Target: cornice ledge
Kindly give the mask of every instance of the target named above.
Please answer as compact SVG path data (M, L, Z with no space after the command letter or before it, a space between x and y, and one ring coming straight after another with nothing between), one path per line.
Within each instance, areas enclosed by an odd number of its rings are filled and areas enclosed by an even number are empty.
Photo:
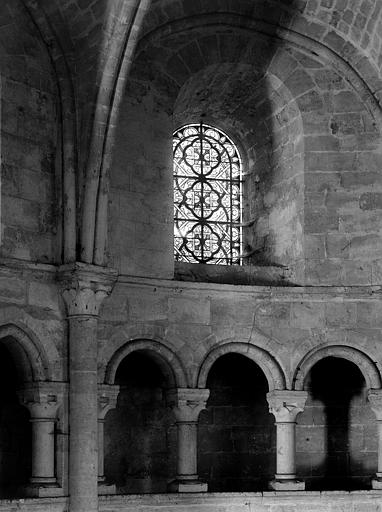
M298 285L294 286L250 285L240 285L219 283L203 282L181 281L171 279L167 279L142 277L120 274L118 277L118 284L143 288L167 289L174 293L178 293L186 291L201 293L217 293L221 295L223 293L236 293L244 296L249 295L256 297L267 297L273 300L301 300L301 297L309 297L319 301L328 299L335 300L344 300L364 299L379 300L382 296L382 284L367 285L331 286L327 285L305 286Z
M57 272L57 278L59 282L70 281L83 281L85 282L103 284L107 286L115 283L118 277L118 271L115 269L107 267L103 267L80 262L72 262L74 263L65 264L58 267Z

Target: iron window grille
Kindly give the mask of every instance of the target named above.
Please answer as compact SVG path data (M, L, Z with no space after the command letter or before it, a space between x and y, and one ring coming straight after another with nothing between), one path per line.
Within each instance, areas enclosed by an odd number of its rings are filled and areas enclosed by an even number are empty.
M174 251L176 260L190 263L219 264L241 264L240 256L242 247L242 166L240 155L233 141L219 129L201 123L183 126L174 133L173 140L174 174Z

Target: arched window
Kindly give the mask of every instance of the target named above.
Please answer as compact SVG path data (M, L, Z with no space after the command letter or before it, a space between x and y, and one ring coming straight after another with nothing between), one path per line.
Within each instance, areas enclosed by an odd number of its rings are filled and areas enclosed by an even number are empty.
M225 264L223 265L239 264L242 245L242 167L240 155L235 145L229 137L219 129L201 123L183 126L174 133L173 144L174 166L174 247L176 260L191 263Z

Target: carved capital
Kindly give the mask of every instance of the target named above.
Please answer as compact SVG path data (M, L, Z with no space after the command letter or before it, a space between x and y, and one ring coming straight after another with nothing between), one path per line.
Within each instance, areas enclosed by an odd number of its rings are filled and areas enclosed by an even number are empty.
M67 391L65 383L57 382L34 382L26 384L26 386L18 391L18 394L21 404L28 408L32 419L41 419L54 421L56 418L58 409L62 404Z
M207 407L206 406L210 393L211 392L207 389L176 388L168 391L166 397L168 406L173 410L177 423L186 422L197 422L200 412Z
M304 409L308 394L304 391L289 391L291 390L279 391L275 390L267 393L267 399L269 406L269 410L274 416L277 423L291 423L295 422L297 415L304 410Z
M111 292L114 284L117 278L117 270L80 263L74 263L68 265L60 266L58 273L58 280L60 283L63 297L67 308L68 316L86 315L93 316L98 316L102 302Z
M118 395L120 390L120 386L116 385L109 385L103 384L98 386L98 421L104 421L105 417L108 412L116 407Z
M382 390L380 389L370 389L368 392L368 399L370 406L374 413L376 417L377 421L382 421Z

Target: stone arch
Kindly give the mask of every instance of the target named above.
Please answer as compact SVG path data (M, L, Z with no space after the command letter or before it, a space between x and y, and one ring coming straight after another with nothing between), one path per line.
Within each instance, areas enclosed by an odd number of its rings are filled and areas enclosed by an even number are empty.
M137 351L146 354L158 364L165 377L169 387L179 387L183 388L187 387L187 379L185 371L181 362L174 352L161 343L152 340L140 339L141 340L128 341L113 354L107 365L104 380L105 384L114 384L116 373L119 366L123 359L130 354Z
M258 74L261 67L238 61L233 64L207 65L187 79L180 88L173 107L173 120L175 128L190 123L198 123L202 117L205 123L225 131L239 148L243 163L243 243L249 262L258 259L290 267L303 257L304 247L303 233L304 221L304 128L300 109L292 92L273 71L259 79ZM217 88L215 83L225 83L224 88ZM306 86L308 91L311 87L308 79ZM245 100L245 108L241 105Z
M222 356L226 354L233 353L244 355L250 359L258 365L264 373L268 382L269 387L269 391L276 390L284 390L286 387L286 379L284 373L276 360L266 351L256 346L240 342L229 342L214 348L209 353L204 360L200 368L197 383L197 388L205 388L209 372L213 364Z
M305 356L297 367L293 379L293 389L298 390L303 390L305 380L312 367L319 361L328 357L335 357L345 359L355 364L362 373L365 379L367 387L370 389L377 389L381 388L381 376L375 362L367 355L363 352L355 348L341 345L319 347L311 351Z
M381 81L376 71L372 66L368 66L368 82L362 76L362 70L357 70L357 64L353 65L333 48L322 42L311 38L308 34L287 28L277 26L269 22L234 13L205 13L201 16L195 15L181 19L177 19L156 28L144 34L140 41L137 53L148 48L152 41L156 42L162 37L179 35L196 30L199 32L203 27L211 27L215 25L221 28L225 26L228 30L233 27L243 33L260 34L272 41L284 41L296 48L303 48L307 55L330 62L335 70L346 79L362 100L375 120L380 124L382 123L382 109L380 103L374 93L377 88L381 86Z
M98 366L98 380L99 384L105 382L106 368L117 351L121 350L126 343L130 343L136 340L150 340L166 346L165 337L165 332L163 326L151 324L142 324L140 325L124 326L115 330L109 338L107 342L102 345L99 351L98 356L99 361Z
M33 336L27 334L24 330L17 326L12 324L0 325L0 343L4 345L11 355L15 363L20 379L25 382L50 380L52 376L47 357L43 350Z

